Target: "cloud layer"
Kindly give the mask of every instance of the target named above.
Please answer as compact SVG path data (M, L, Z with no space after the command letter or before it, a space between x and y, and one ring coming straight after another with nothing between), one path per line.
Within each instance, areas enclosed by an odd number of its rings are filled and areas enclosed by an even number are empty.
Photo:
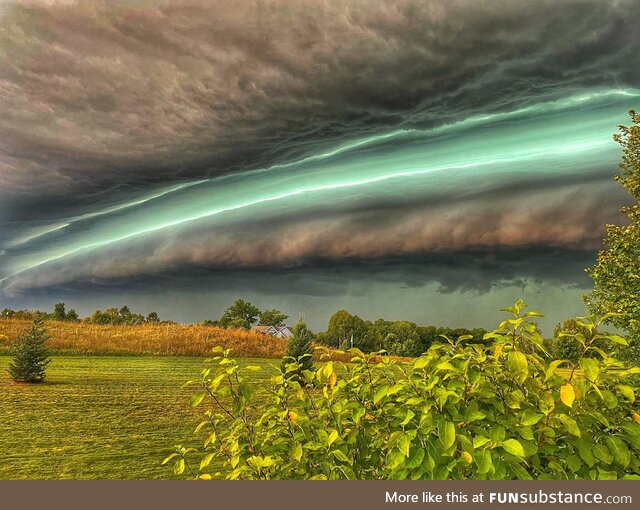
M494 1L322 1L311 4L282 0L244 1L9 1L0 6L0 275L6 297L38 289L116 284L165 274L180 288L190 285L192 271L240 271L251 282L251 272L307 268L316 276L342 264L354 275L359 264L382 264L399 284L417 271L445 288L489 291L501 282L544 277L542 272L504 261L503 275L496 269L453 285L439 268L448 256L466 266L477 255L477 269L492 251L515 253L554 280L552 266L533 262L541 251L555 254L562 266L562 253L593 253L626 197L610 180L619 152L609 135L640 98L640 36L634 24L640 16L640 4L632 0ZM573 269L574 280L562 284L585 284Z

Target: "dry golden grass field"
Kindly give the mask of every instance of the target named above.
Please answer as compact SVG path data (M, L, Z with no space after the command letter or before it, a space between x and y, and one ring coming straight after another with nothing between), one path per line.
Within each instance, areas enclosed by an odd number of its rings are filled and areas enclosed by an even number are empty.
M69 355L111 355L188 356L208 356L215 345L230 349L235 357L272 358L283 358L288 342L284 339L254 333L241 329L227 329L197 324L144 324L135 326L121 325L98 325L85 322L76 323L53 321L45 321L45 327L50 337L46 344L53 353ZM9 345L31 325L31 320L0 319L0 354L9 354ZM330 350L332 360L349 362L352 358L352 354ZM323 351L317 351L315 357L319 360Z
M286 340L237 329L226 329L209 326L173 324L145 324L136 326L120 325L99 325L83 322L76 323L52 321L45 321L45 327L50 337L46 345L53 351L66 354L143 355L178 356L207 356L216 345L232 349L235 356L242 357L281 358L285 353ZM26 320L0 319L0 349L6 349L32 323Z

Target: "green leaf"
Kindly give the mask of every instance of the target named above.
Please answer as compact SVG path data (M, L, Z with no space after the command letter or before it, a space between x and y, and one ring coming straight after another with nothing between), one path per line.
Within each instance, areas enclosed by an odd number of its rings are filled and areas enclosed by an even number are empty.
M341 461L345 462L349 462L349 460L347 456L340 450L332 450L330 453L336 458Z
M480 474L486 474L494 470L494 466L490 450L483 450L476 454L475 455L475 460L478 466L477 473Z
M175 475L179 475L183 473L185 469L185 460L181 458L174 465L174 473Z
M190 407L194 408L200 404L206 395L206 391L201 391L192 395L192 396L189 403Z
M518 440L514 439L509 439L502 442L501 445L507 452L513 455L520 457L525 457L525 453L524 449L522 445Z
M424 448L420 447L413 447L410 451L408 459L405 462L405 467L409 469L413 469L421 465L423 460L425 456L425 452Z
M403 453L396 449L391 449L387 455L386 460L386 465L387 469L391 469L392 470L404 463L406 457Z
M387 395L389 389L389 385L384 385L380 387L379 387L374 396L373 400L374 404L376 404L383 398Z
M406 426L409 422L415 415L415 413L409 409L407 409L405 418L404 419L401 423L401 426Z
M584 374L589 381L595 382L599 374L599 367L598 362L591 358L581 358L579 362L580 366L582 369Z
M214 453L210 453L203 458L200 463L200 470L201 470L209 465L215 454Z
M520 421L523 426L531 426L536 424L545 416L542 414L534 411L530 409L526 409L522 414L520 418Z
M568 416L563 414L557 416L565 427L566 431L577 437L581 437L581 432L579 427L576 421Z
M330 446L338 437L338 431L336 430L334 430L328 435L327 440L327 446Z
M296 443L294 447L292 452L292 456L296 461L300 461L303 451L302 446L300 443Z
M428 358L423 356L424 357L417 358L414 363L413 365L414 369L421 369L425 368L428 364L429 363L429 359Z
M522 353L518 351L511 351L508 356L508 366L510 371L518 383L521 384L525 381L529 373L528 362L526 356Z
M631 459L629 450L626 445L621 439L616 436L607 436L605 439L605 443L612 454L616 462L621 466L626 468L629 464Z
M577 455L571 455L566 458L567 465L571 470L571 471L575 472L579 471L582 464L582 463L580 459Z
M497 424L491 427L490 434L491 439L495 442L500 442L504 440L506 435L506 433L505 428L501 425Z
M609 335L603 337L614 343L619 345L628 346L628 342L622 337L618 335Z
M164 465L166 464L172 459L178 455L177 453L172 453L162 461L162 465Z
M593 452L593 446L591 442L585 439L581 439L577 441L576 440L576 444L580 458L590 467L594 466L596 462L596 459Z
M618 385L617 388L620 393L621 394L628 400L632 403L635 402L635 394L634 390L631 386L625 385Z
M481 447L485 445L486 443L490 441L490 439L484 436L475 436L473 440L473 447L476 449Z
M522 465L515 463L510 463L509 468L513 473L516 477L517 480L532 480L532 477Z
M402 434L398 439L396 445L399 451L403 453L405 457L409 457L409 452L411 445L411 438L406 434Z
M454 444L456 436L455 427L454 423L446 420L442 420L438 426L438 436L446 451Z
M613 456L607 447L603 444L598 444L593 447L593 452L596 458L600 460L606 464L610 464L613 460Z
M545 375L544 382L546 382L554 375L557 368L559 366L567 360L553 360L549 365L549 366L545 372Z

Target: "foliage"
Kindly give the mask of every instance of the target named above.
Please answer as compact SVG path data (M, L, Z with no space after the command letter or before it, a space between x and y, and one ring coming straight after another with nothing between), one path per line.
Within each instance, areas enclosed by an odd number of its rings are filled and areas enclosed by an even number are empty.
M76 322L80 320L76 311L72 309L66 312L65 307L65 303L57 303L52 313L48 313L40 310L15 310L8 308L4 308L0 314L2 318L7 319L30 320L28 321L38 320L42 321L49 320Z
M372 350L381 347L382 337L370 321L366 321L356 315L351 314L345 310L338 310L329 319L327 331L317 336L319 342L332 347L343 348L350 346L351 339L353 338L353 346L365 350Z
M13 355L12 361L8 368L8 371L14 381L34 383L43 382L46 376L46 368L50 361L48 349L45 344L48 338L46 331L41 321L36 320L29 329L24 332L11 346L11 351Z
M234 303L225 310L219 321L219 326L227 328L237 328L250 329L251 325L255 323L260 313L260 310L249 302L247 302L241 299L237 299Z
M198 465L190 466L187 450L179 446L164 462L173 461L177 473L190 469L199 478L262 479L320 478L325 479L577 479L632 478L640 474L640 416L635 408L638 391L630 379L640 368L626 368L594 344L604 339L596 327L601 323L590 318L579 320L588 333L574 335L585 353L596 351L597 358L581 358L578 364L567 360L548 361L534 318L541 314L526 311L523 301L505 310L510 316L486 336L494 345L468 344L468 335L433 345L429 351L409 363L386 358L378 362L354 348L351 364L328 361L314 371L303 371L304 385L281 374L273 377L260 399L247 377L255 367L241 368L228 349L216 348L198 383L199 389L190 400L193 407L211 402L195 432L206 437ZM606 339L615 344L625 344L623 338L608 334ZM214 457L225 464L221 468L209 466Z
M317 335L318 343L332 347L343 348L350 348L350 339L353 334L353 346L365 351L378 350L384 349L389 354L408 357L416 357L423 353L435 342L440 342L443 336L457 337L471 335L470 341L477 343L484 343L484 336L486 330L479 328L472 329L429 326L419 326L413 322L402 320L390 321L379 318L374 322L362 320L359 316L350 314L347 310L340 310L333 314L329 321L327 331Z
M115 307L109 308L105 311L97 309L87 321L94 324L109 325L121 325L119 324L133 326L142 324L146 322L153 323L158 323L160 320L156 312L152 312L147 316L147 320L142 314L137 313L133 313L126 304L119 309Z
M77 313L74 309L70 309L65 315L65 321L72 322L80 322L80 319Z
M293 377L300 382L304 384L303 372L313 370L314 366L312 357L313 353L312 344L314 337L313 333L309 330L302 317L295 325L291 335L288 340L287 349L283 361L282 369L288 377Z
M60 302L62 303L58 303L54 306L54 310L53 313L51 317L53 320L64 321L66 318L65 303Z
M568 319L561 324L557 324L554 329L554 334L553 338L545 340L545 347L551 359L567 359L576 362L583 356L583 347L579 341L574 336L579 334L588 335L588 329L580 325L580 322L575 319ZM608 350L610 346L601 341L597 346L602 348Z
M289 316L277 309L271 309L262 311L259 316L259 322L261 325L278 327L279 326L284 326L286 320Z
M622 207L621 212L628 218L628 224L620 226L616 225L606 225L607 235L605 242L605 248L599 252L595 266L587 271L594 281L594 287L591 295L584 297L591 312L599 315L608 314L608 322L629 332L632 343L640 342L640 122L640 115L630 110L631 126L619 126L619 132L613 137L623 148L623 157L620 166L622 172L614 178L624 186L633 198L633 204L627 207Z

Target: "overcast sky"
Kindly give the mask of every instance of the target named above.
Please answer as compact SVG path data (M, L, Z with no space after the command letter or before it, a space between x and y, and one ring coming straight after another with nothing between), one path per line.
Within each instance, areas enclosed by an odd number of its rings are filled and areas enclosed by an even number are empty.
M237 296L305 318L316 329L323 329L331 312L344 307L366 318L410 319L419 323L491 327L498 318L497 310L522 297L548 315L545 325L584 311L580 296L590 288L584 268L592 264L607 224L621 220L617 210L628 199L613 179L621 152L611 137L631 107L640 108L639 1L321 1L74 1L4 0L0 10L0 306L48 308L61 299L84 314L125 303L142 312L158 311L162 317L187 322L215 317Z

